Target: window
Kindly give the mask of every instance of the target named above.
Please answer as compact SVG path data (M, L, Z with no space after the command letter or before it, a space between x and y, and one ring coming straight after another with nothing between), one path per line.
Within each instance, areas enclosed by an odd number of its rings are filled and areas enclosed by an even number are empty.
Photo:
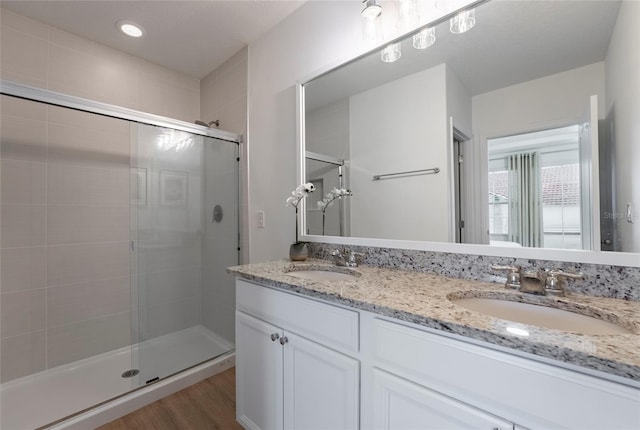
M581 198L579 144L579 125L488 140L489 156L489 166L488 181L489 232L491 241L510 242L514 245L569 249L582 249ZM525 170L513 168L513 160L525 157L533 157L535 153L535 162ZM514 186L514 181L530 183L530 187Z

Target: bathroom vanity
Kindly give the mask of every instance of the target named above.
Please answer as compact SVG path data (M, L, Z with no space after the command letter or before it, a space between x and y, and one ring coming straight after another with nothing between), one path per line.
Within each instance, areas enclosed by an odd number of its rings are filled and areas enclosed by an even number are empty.
M284 260L228 268L236 277L237 418L246 429L308 428L361 429L455 428L518 429L529 428L640 429L640 358L637 353L640 343L640 303L578 295L563 298L525 297L519 293L508 293L499 284L450 278L422 273L369 267L340 268L323 261L294 264ZM505 321L455 305L456 296L494 297L571 310L603 319L625 329L627 333L603 335L578 334ZM339 273L325 276L324 272Z

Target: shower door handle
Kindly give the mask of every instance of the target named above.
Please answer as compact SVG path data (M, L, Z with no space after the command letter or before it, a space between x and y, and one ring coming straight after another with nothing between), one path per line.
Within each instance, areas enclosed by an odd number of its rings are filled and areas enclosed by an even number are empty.
M278 333L272 333L270 336L271 340L275 342L275 341L279 339L280 337Z

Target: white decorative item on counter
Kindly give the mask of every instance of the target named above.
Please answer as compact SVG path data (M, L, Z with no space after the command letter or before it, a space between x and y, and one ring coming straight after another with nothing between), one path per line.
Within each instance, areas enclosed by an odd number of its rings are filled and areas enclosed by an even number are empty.
M308 255L307 244L299 241L298 222L298 209L302 200L315 190L315 186L311 183L306 183L298 186L286 200L286 204L295 208L296 217L295 222L295 242L290 245L289 256L292 261L305 261Z
M349 197L353 195L350 189L339 188L334 188L329 192L327 193L323 199L317 202L317 206L322 212L322 235L326 234L325 233L325 213L328 208L333 204L335 200L344 197Z

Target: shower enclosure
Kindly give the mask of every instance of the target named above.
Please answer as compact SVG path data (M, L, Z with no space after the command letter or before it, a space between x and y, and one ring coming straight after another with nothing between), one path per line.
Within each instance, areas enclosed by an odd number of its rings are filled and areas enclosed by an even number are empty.
M177 122L146 124L109 111L109 106L79 108L84 102L78 99L72 108L3 94L1 98L0 289L1 336L0 353L0 429L38 428L231 352L234 340L234 279L224 271L227 266L238 264L238 145L236 136L223 132L212 138L206 129Z

